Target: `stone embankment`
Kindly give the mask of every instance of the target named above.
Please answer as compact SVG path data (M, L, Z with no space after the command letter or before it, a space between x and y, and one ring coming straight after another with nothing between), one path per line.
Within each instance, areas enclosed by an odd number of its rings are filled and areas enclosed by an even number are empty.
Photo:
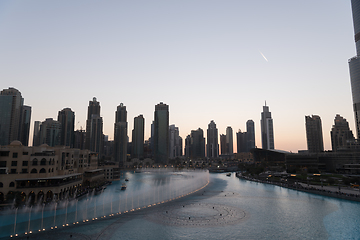
M299 182L291 183L284 183L271 181L267 180L263 180L246 176L241 175L241 173L236 173L236 176L239 178L251 181L262 183L275 185L286 188L299 191L315 194L331 197L343 199L347 200L360 202L360 191L357 189L352 189L347 187L339 188L339 186L322 186L307 184Z

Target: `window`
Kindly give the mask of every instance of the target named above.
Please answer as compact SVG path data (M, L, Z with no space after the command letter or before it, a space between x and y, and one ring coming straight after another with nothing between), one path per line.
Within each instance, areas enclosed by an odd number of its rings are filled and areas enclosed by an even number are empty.
M23 161L22 166L28 166L28 161Z
M38 164L38 160L35 158L32 163L32 166L37 166Z
M28 152L23 152L23 155L28 155Z
M45 164L46 166L46 160L47 159L43 158L40 163L40 165L44 166Z
M22 171L21 173L25 174L23 173L28 173L28 170L26 169L22 169Z
M14 152L12 157L15 158L19 157L18 156L18 153L16 152Z
M17 166L17 161L12 161L11 164L11 166Z
M0 188L3 188L3 184L4 183L0 182Z
M34 167L31 171L31 173L37 173L37 171Z
M14 182L10 182L9 187L15 187L15 183Z
M6 161L0 161L0 167L6 167Z
M43 167L39 172L40 173L46 173L46 171Z
M0 169L0 174L6 174L6 169Z
M10 172L10 174L16 174L16 172L17 174L16 169L11 169Z
M9 151L0 151L0 156L4 157L8 157L9 155Z

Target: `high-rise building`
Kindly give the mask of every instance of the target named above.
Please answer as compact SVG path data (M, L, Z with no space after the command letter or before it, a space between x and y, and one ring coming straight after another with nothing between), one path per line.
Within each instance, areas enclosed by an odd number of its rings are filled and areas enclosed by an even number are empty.
M186 158L190 158L191 156L191 137L192 136L188 135L187 136L185 139L185 143L184 154Z
M167 164L168 161L169 151L169 109L168 105L165 104L161 102L155 106L154 119L154 159L155 163Z
M61 123L51 118L47 118L46 120L41 123L40 128L39 137L40 135L40 145L42 144L46 144L51 147L54 147L60 145L61 135Z
M100 157L102 153L101 153L103 145L103 121L101 116L100 118L100 104L94 96L93 101L89 101L88 112L88 118L86 122L86 135L85 148L94 152L99 153L98 157Z
M206 153L208 158L217 158L219 157L219 153L218 134L218 130L214 121L212 119L211 121L208 125L207 134L207 149Z
M227 146L226 135L222 134L220 136L220 141L221 155L227 155L228 153Z
M40 128L41 122L39 121L35 121L34 124L33 137L33 141L32 146L39 146L40 144Z
M265 149L274 149L274 137L273 124L273 120L271 117L271 112L269 112L269 107L267 106L265 101L265 106L263 106L263 111L261 114L261 128L262 144L262 148Z
M331 137L332 149L334 152L338 150L340 148L346 147L347 146L349 142L354 142L355 140L352 132L349 127L349 123L346 120L346 119L337 114L334 120L334 124L330 133L331 133Z
M179 135L179 128L177 127L174 124L169 126L169 159L173 159L182 156L182 139Z
M30 120L31 114L31 107L23 105L24 100L21 95L21 92L14 88L3 89L0 93L0 145L9 145L13 141L17 140L22 141L22 145L28 145L29 129Z
M114 158L115 162L119 163L119 167L121 168L125 167L125 165L127 157L128 137L127 132L127 115L126 106L124 106L122 102L117 108L117 110L115 113L114 135Z
M232 155L234 153L233 148L233 131L231 127L229 125L226 129L226 137L227 153L228 155Z
M246 123L247 132L246 137L247 135L247 152L250 152L251 149L255 148L255 130L254 121L252 120L248 120Z
M74 148L82 150L85 149L86 133L86 131L82 129L74 131Z
M324 151L323 140L322 128L321 119L320 117L316 115L311 115L313 116L305 116L306 128L306 132L308 151L311 153L315 153L322 152Z
M132 131L132 158L136 158L141 159L144 157L144 139L145 121L143 115L140 115L134 118L134 128Z
M75 113L69 108L64 108L64 109L58 112L58 120L61 124L61 132L60 145L74 147L74 133L75 117Z
M190 136L189 134L186 140L186 156L190 158L191 159L205 158L205 139L203 136L203 130L200 128L196 129L198 130L192 130Z
M360 1L356 0L351 1L352 6L352 10L354 30L355 36L354 35L356 46L356 52L357 50L356 56L352 58L348 61L349 63L350 74L352 93L353 103L353 107L355 118L355 123L357 135L357 138L360 138Z
M237 140L237 153L246 152L248 152L248 148L247 135L249 133L245 132L241 132L240 128L239 130L236 134Z

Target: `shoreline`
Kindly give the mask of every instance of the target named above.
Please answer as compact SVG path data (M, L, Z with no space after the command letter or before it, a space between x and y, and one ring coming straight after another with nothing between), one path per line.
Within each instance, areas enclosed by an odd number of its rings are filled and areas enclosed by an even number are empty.
M352 201L359 202L360 202L360 192L358 191L357 190L358 194L348 193L343 192L339 191L333 191L324 189L320 189L315 185L310 185L307 187L303 185L307 185L302 183L293 184L284 184L276 182L266 181L254 178L246 177L236 173L236 177L240 179L267 184L275 185L286 188L298 191L303 192L319 195L329 197L335 198Z

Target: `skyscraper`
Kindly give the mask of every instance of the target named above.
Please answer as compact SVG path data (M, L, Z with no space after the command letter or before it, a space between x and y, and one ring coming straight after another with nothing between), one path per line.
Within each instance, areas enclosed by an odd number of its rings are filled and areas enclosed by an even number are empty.
M28 141L29 132L29 128L31 113L31 107L23 105L24 100L21 95L20 91L14 88L3 89L0 93L0 145L7 145L16 140L22 141L22 145L27 145ZM21 115L25 114L25 116Z
M169 128L169 106L161 102L155 106L154 119L154 154L153 152L155 164L156 163L167 164L168 160L169 152L169 132L168 134Z
M46 144L52 147L54 147L60 145L61 135L61 123L52 119L53 118L47 118L46 120L41 123L40 128L39 137L40 135L40 145L42 144Z
M169 159L174 159L174 158L182 156L182 139L179 135L179 128L174 125L170 125L169 128Z
M132 158L137 158L142 159L144 155L144 131L145 121L143 117L143 115L140 115L134 118L134 128L132 131Z
M253 148L255 148L255 130L254 121L252 120L248 120L246 123L247 132L246 137L247 135L247 152L251 152L249 151Z
M128 141L127 128L127 115L126 106L124 106L122 102L117 108L117 110L115 113L114 135L114 158L115 162L118 162L120 168L124 167L126 162L127 156L127 145Z
M40 144L40 128L41 122L39 121L35 121L34 124L33 137L33 141L32 146L39 146Z
M198 130L192 130L190 135L186 138L186 156L192 159L204 158L205 156L205 139L203 136L203 130L200 128L196 129Z
M265 149L274 149L274 139L273 124L273 120L271 117L271 112L269 112L269 107L267 106L265 101L265 106L263 106L263 111L261 114L261 128L262 144L262 148Z
M207 150L206 153L208 158L217 158L219 157L219 153L218 134L218 130L214 121L212 119L211 121L208 125L207 134L207 147L206 145Z
M69 108L64 108L64 109L58 112L58 120L61 124L61 130L60 145L74 147L74 133L75 117L75 113Z
M323 152L324 150L323 141L322 128L321 119L320 117L316 115L311 115L313 116L305 116L307 142L308 150L310 153L314 153Z
M354 35L356 45L356 49L357 53L355 57L351 58L348 62L349 62L350 75L352 92L353 103L353 107L355 118L355 123L357 135L357 138L360 138L360 1L356 0L351 1L352 6L352 10L354 30L355 36Z
M338 113L334 120L334 124L330 133L331 133L331 137L332 151L334 151L334 152L338 150L338 148L346 147L349 142L354 142L354 137L352 132L349 127L349 125L345 118L341 117Z
M227 155L228 153L227 146L226 135L222 134L220 136L220 141L221 155Z
M246 152L248 152L248 146L247 137L248 133L246 132L241 132L240 128L239 130L236 134L237 140L237 153Z
M227 150L227 154L232 155L234 153L233 150L233 131L231 127L229 125L226 129L226 138Z
M103 121L101 116L100 118L100 104L94 96L93 101L89 101L88 112L88 118L86 122L86 135L85 148L94 152L100 153L98 154L100 158L103 144Z

